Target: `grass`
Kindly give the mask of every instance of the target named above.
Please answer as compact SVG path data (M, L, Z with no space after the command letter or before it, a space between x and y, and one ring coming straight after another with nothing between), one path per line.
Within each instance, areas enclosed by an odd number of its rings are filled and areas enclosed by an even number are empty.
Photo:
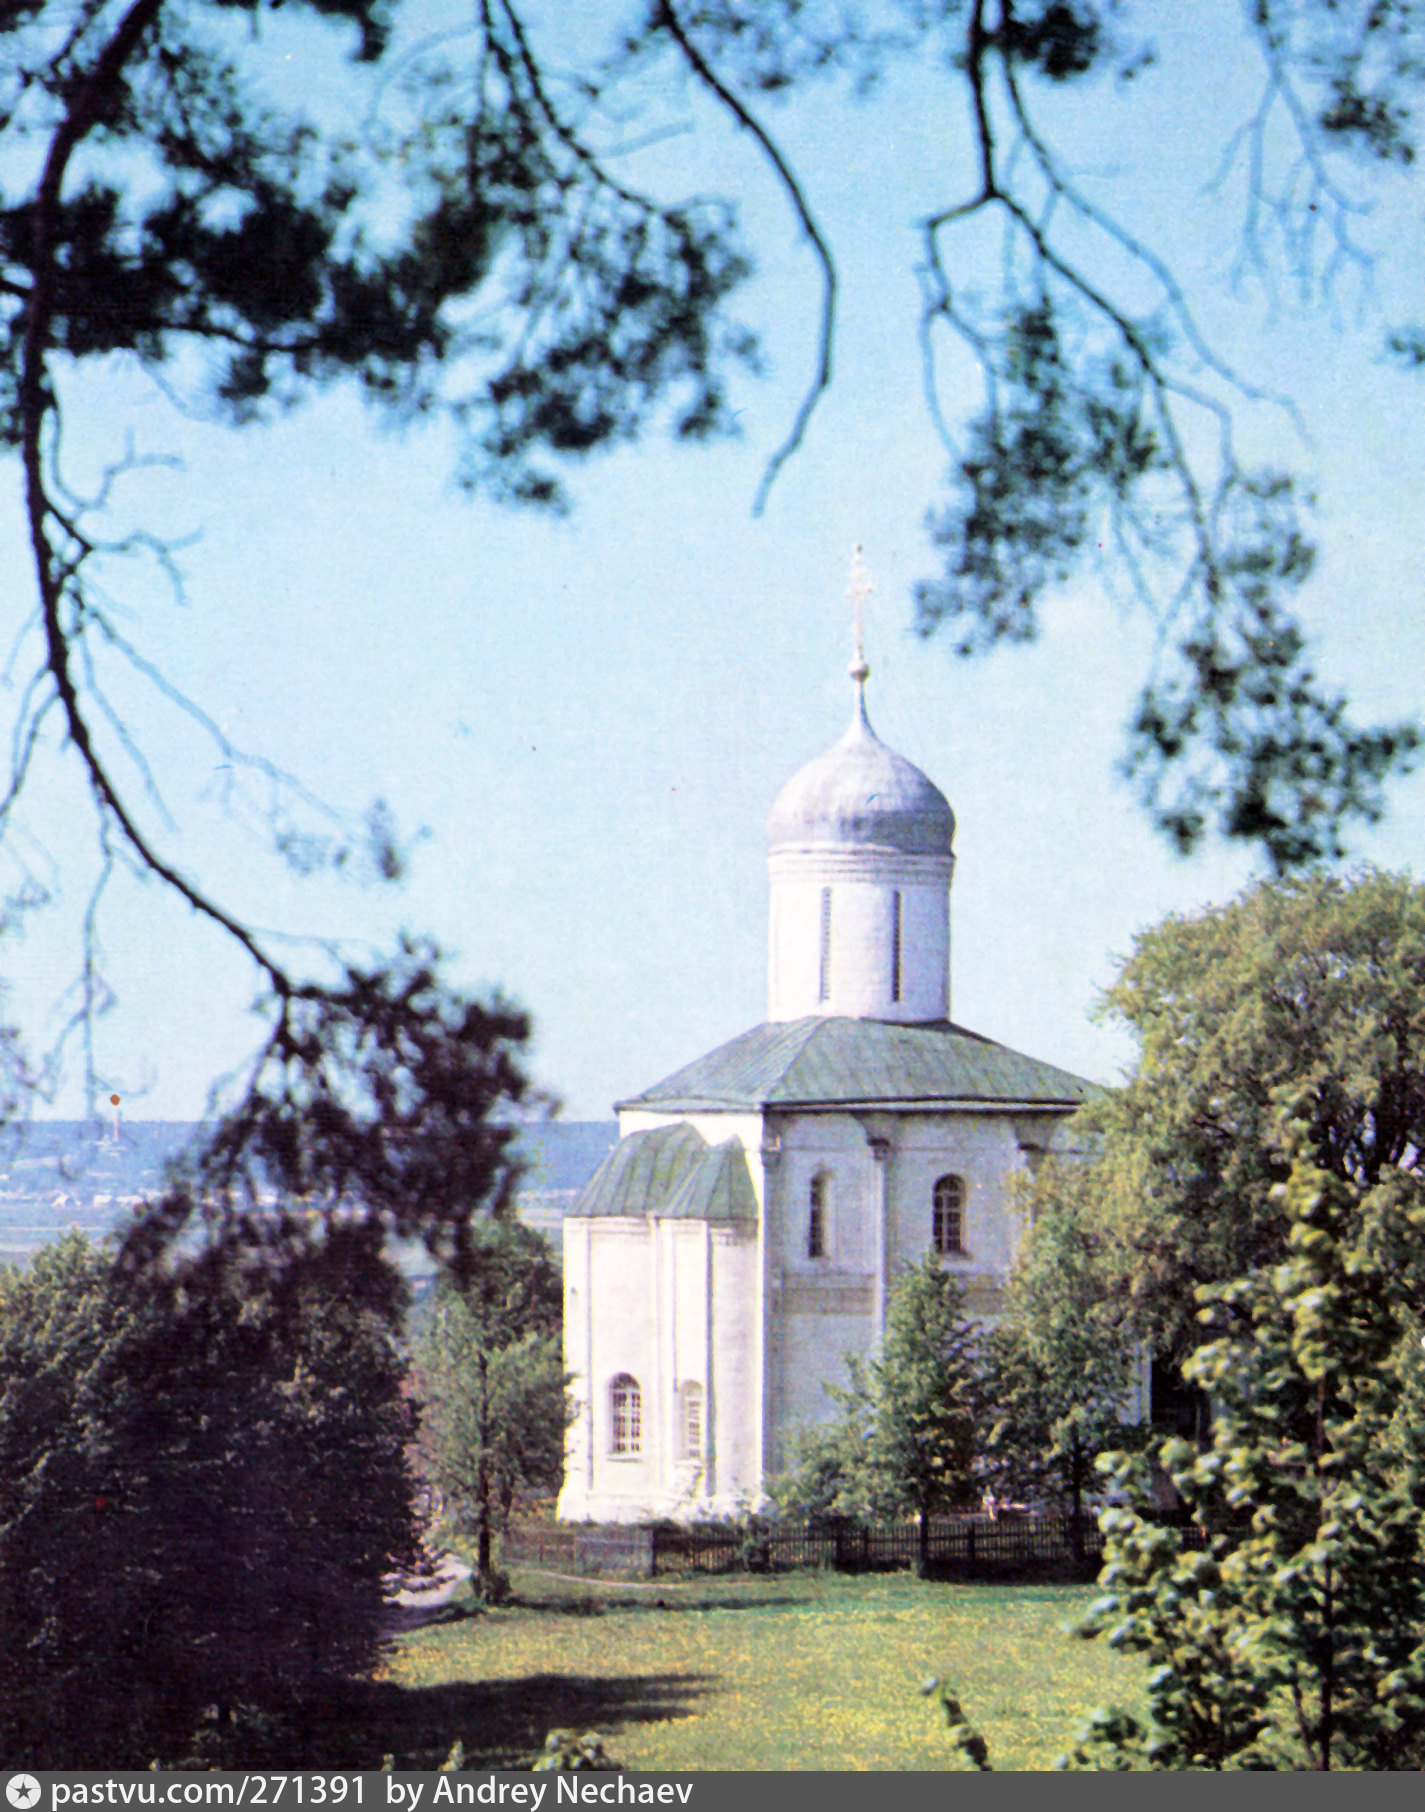
M515 1604L415 1631L400 1642L380 1691L423 1709L423 1729L441 1704L450 1723L432 1728L398 1764L431 1766L432 1743L465 1740L468 1766L525 1766L550 1727L598 1728L618 1761L639 1770L939 1770L955 1764L940 1713L917 1693L925 1677L941 1673L952 1682L998 1769L1049 1769L1086 1711L1107 1701L1141 1711L1142 1667L1135 1661L1061 1633L1095 1595L1093 1587L953 1585L890 1575L854 1577L822 1573L629 1585L569 1581L517 1568Z

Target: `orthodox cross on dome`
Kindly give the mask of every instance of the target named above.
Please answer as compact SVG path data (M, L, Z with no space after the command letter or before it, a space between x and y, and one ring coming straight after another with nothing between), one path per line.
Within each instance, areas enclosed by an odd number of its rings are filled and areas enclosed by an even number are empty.
M863 688L870 671L865 655L864 638L864 601L875 593L864 562L862 546L858 544L854 547L850 579L846 595L853 601L855 647L854 660L849 672L859 688Z

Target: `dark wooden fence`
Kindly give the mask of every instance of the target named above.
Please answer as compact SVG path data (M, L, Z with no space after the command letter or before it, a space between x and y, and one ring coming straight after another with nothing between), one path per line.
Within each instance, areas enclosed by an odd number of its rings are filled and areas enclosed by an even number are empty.
M549 1565L563 1571L588 1572L623 1572L652 1577L656 1569L655 1543L659 1532L652 1527L636 1525L565 1524L512 1527L506 1531L501 1545L505 1563L518 1562Z
M920 1532L914 1524L853 1524L827 1529L793 1525L745 1532L734 1529L659 1529L655 1544L655 1566L700 1572L771 1571L820 1566L845 1571L900 1570L915 1566L921 1552ZM925 1551L931 1571L943 1577L1012 1578L1073 1572L1077 1565L1070 1518L1050 1517L992 1520L981 1515L932 1520ZM1103 1540L1091 1517L1083 1529L1084 1563L1097 1571Z
M914 1524L854 1524L828 1529L804 1525L651 1527L583 1524L511 1528L503 1539L505 1561L541 1564L569 1571L608 1571L638 1574L769 1572L816 1566L854 1572L912 1568L920 1552L920 1532ZM932 1519L927 1545L929 1566L935 1576L965 1579L1070 1579L1094 1574L1102 1562L1103 1538L1092 1515L1086 1516L1078 1547L1069 1515L1049 1515L991 1518L982 1515ZM1184 1530L1185 1546L1200 1546L1201 1531Z

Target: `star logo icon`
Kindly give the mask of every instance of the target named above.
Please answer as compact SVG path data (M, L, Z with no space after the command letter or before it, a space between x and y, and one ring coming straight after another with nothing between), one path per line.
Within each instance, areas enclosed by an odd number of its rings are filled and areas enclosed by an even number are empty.
M40 1782L33 1775L17 1774L6 1783L6 1795L10 1805L24 1812L37 1806L41 1798L42 1791Z

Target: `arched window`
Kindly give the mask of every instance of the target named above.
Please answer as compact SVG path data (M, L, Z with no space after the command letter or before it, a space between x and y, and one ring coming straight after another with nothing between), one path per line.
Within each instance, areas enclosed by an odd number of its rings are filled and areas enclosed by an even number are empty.
M937 1254L959 1254L964 1252L964 1214L965 1188L962 1178L947 1174L938 1179L934 1186L933 1199L933 1247Z
M637 1380L627 1374L618 1374L611 1383L612 1425L612 1452L616 1455L632 1455L641 1452L641 1391Z
M814 1259L826 1257L828 1249L828 1214L830 1203L830 1177L823 1173L813 1178L810 1187L809 1205L807 1225L807 1256Z
M680 1458L686 1461L701 1460L703 1441L703 1415L704 1393L701 1383L689 1381L682 1384L680 1391Z

